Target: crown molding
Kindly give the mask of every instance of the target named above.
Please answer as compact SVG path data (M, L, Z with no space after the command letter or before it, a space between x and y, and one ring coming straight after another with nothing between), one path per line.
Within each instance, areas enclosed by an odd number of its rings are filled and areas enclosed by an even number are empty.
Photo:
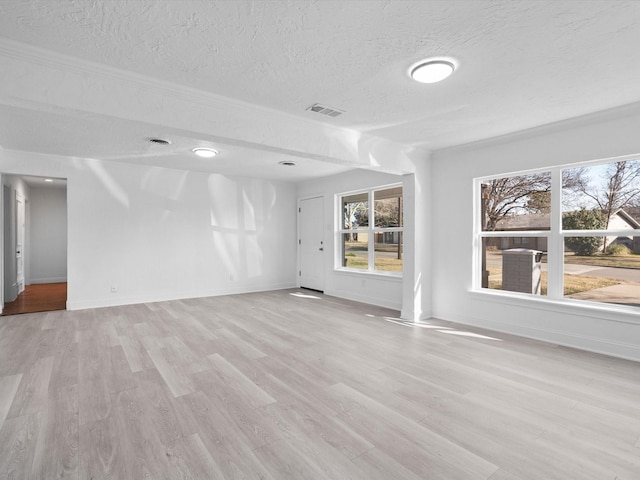
M640 102L631 103L619 106L557 121L509 133L489 138L435 150L432 153L437 157L452 153L473 151L480 148L504 145L517 141L530 139L542 136L600 123L620 118L628 117L640 114Z

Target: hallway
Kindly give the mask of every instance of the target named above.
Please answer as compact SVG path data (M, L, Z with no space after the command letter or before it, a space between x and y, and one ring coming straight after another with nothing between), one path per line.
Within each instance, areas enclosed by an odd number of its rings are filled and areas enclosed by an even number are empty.
M67 286L67 282L62 283L34 284L26 286L24 291L17 297L15 301L5 303L2 315L4 316L26 313L60 310L66 310Z

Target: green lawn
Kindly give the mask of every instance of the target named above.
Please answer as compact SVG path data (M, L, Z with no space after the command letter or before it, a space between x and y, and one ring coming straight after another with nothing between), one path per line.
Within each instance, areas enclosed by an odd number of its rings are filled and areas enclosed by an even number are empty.
M580 275L564 275L564 295L566 296L603 287L615 285L623 283L623 282L611 279L591 277ZM502 271L501 267L489 267L490 277L496 275L497 279L489 279L489 288L502 290L502 283L501 279ZM546 296L547 290L547 272L541 272L541 294Z
M383 271L393 271L402 272L402 260L391 258L377 258L376 260L375 269ZM346 267L351 268L364 269L366 270L368 266L367 257L349 256L347 254L346 258L347 262Z
M366 254L368 248L367 244L360 242L345 242L345 249L346 267L366 270L368 267L368 262ZM401 272L403 264L402 259L377 256L375 263L375 270ZM397 252L397 244L389 244L375 243L376 252Z
M589 256L579 256L569 253L565 254L565 264L575 264L588 265L602 267L610 267L633 268L640 269L640 255L636 254L623 255L617 256L605 254L597 254Z

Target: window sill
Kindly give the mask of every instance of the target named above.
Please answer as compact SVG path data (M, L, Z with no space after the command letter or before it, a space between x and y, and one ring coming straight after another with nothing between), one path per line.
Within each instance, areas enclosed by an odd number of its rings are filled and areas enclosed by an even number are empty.
M540 296L533 296L510 292L483 290L469 290L471 296L484 301L490 301L503 304L573 315L579 315L623 323L640 324L640 308L621 305L597 303L588 301L565 299L558 300Z
M356 276L378 277L382 278L392 280L402 281L402 272L392 272L374 271L374 272L362 270L353 269L345 268L334 268L334 272L337 272L341 274L350 274Z

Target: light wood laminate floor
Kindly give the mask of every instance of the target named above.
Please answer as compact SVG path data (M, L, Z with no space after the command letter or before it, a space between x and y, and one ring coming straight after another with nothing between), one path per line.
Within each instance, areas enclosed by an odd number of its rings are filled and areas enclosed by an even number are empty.
M417 327L395 322L396 312L298 290L279 291L89 310L50 312L0 318L0 478L32 479L230 479L493 480L558 479L637 480L640 476L640 364L523 339L437 322Z

